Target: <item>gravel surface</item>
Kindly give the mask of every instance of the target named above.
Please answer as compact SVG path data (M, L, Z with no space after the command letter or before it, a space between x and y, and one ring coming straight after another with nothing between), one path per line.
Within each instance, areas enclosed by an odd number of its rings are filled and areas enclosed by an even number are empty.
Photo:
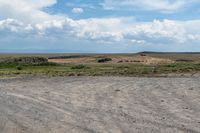
M19 77L17 78L8 78L0 79L0 133L200 133L200 78L195 77L187 78L145 78L123 77L55 77L51 78L45 77Z

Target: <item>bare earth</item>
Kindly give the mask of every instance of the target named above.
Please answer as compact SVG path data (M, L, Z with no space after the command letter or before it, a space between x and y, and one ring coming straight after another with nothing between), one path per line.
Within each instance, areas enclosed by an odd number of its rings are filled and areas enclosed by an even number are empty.
M0 79L0 133L200 133L200 78L190 77L192 78L152 78L106 77L56 77L52 78L42 77L19 77L17 78L10 78Z
M130 56L119 56L115 55L117 56L106 56L103 58L108 57L112 58L112 61L107 62L110 63L117 63L124 64L122 63L137 64L143 64L150 65L154 64L152 65L165 64L174 63L174 61L166 58L153 57L149 56L142 56L138 55ZM82 64L91 63L96 63L97 58L96 56L92 56L90 57L84 57L74 58L58 59L50 59L48 60L49 62L62 63Z

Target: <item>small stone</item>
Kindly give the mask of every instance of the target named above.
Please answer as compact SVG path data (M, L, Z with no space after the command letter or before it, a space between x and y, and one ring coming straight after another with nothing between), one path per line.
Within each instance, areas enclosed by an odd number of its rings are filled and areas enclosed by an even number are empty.
M166 102L163 100L161 100L161 102Z
M183 109L190 109L187 107L183 107Z
M167 118L163 117L162 116L162 120L165 120Z
M195 90L193 88L189 88L189 90Z

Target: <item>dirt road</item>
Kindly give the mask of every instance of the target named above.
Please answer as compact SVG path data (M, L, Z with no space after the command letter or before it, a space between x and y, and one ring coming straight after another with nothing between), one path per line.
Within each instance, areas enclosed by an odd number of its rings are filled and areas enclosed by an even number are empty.
M200 133L200 78L146 78L112 77L56 77L52 78L42 77L21 77L15 78L0 79L0 133Z

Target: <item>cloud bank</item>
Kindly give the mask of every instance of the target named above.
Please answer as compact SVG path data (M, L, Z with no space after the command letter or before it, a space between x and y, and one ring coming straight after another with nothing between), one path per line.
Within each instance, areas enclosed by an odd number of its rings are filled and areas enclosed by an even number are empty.
M11 36L22 38L27 37L42 37L59 39L60 38L66 38L70 37L75 38L96 42L113 43L125 43L133 45L164 44L164 45L171 44L179 44L200 43L200 20L183 21L167 20L155 20L151 22L138 22L134 18L128 17L120 17L98 18L83 19L75 20L71 18L64 15L53 15L43 11L43 9L56 4L57 0L16 0L12 2L4 1L0 1L0 38ZM105 8L115 8L119 5L127 6L129 5L135 7L145 6L147 10L148 9L152 10L173 11L185 6L186 2L185 0L166 1L162 0L156 0L157 2L153 3L149 0L140 1L138 0L124 0L123 2L118 0L106 0L104 4ZM77 9L75 12L80 14L82 11Z
M14 19L8 19L0 21L0 29L1 37L9 35L31 36L32 35L36 36L59 37L72 36L70 37L81 38L96 41L103 41L112 43L113 42L121 42L125 41L131 43L131 42L136 43L185 43L193 41L197 42L200 38L200 21L188 21L180 22L182 21L162 20L164 21L155 20L152 22L146 22L141 24L133 21L129 20L131 18L108 18L94 19L74 20L69 18L65 18L60 20L55 20L57 19L41 22L43 23L27 24L22 22Z

